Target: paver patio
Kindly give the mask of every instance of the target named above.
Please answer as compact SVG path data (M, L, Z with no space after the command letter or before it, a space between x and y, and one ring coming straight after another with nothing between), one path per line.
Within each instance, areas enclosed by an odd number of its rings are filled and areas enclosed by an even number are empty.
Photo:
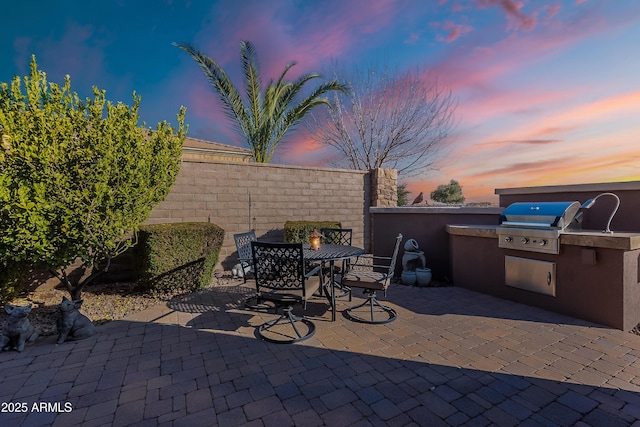
M457 288L414 288L392 284L387 301L398 310L399 319L387 325L367 325L351 322L341 316L332 324L324 299L310 304L307 311L318 325L315 337L295 345L276 345L257 340L253 328L271 315L244 310L242 302L253 290L248 286L216 287L99 327L97 335L86 340L55 345L55 337L44 337L21 352L0 353L0 425L100 426L104 425L249 426L485 425L640 426L640 336ZM14 412L18 403L26 403L26 412ZM339 309L344 309L348 301L339 301Z

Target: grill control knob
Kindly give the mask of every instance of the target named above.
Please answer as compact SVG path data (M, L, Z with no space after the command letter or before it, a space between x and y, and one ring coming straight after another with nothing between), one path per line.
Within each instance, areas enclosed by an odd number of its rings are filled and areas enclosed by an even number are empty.
M505 238L505 242L509 243L513 241L513 238L510 236L506 236Z
M527 244L529 243L529 239L525 237L521 239L521 243L523 244Z
M541 246L543 246L547 245L547 241L546 239L542 239L537 243Z

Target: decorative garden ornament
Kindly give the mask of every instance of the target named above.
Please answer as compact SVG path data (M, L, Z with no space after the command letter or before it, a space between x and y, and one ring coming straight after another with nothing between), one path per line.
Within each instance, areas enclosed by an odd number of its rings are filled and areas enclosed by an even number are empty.
M0 351L14 349L19 352L23 351L26 342L33 342L38 336L38 334L30 323L28 316L31 311L32 305L24 306L17 306L10 304L5 304L5 310L9 315L3 326L2 335L0 338Z
M84 300L77 300L71 301L64 297L59 307L60 316L57 320L58 339L56 343L60 344L64 342L68 339L77 340L86 338L95 334L95 326L90 319L78 311Z
M402 259L403 272L401 276L402 283L406 285L412 285L425 286L430 282L431 278L427 278L425 270L429 270L429 276L431 273L430 269L426 269L426 258L423 251L419 251L419 245L415 239L408 239L404 244L404 253Z
M416 282L417 286L428 286L432 279L432 273L430 268L416 268L415 272L416 276Z

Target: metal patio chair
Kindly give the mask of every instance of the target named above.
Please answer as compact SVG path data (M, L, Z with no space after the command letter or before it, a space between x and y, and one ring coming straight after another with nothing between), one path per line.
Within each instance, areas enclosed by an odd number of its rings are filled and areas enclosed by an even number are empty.
M272 302L276 307L276 313L281 310L281 315L277 318L261 325L257 329L258 335L264 340L276 343L293 343L306 340L315 334L315 324L309 319L293 314L293 308L295 304L302 304L306 310L306 303L319 288L322 281L320 264L306 273L302 243L286 243L258 242L251 242L255 278L258 300Z
M322 228L320 231L323 236L323 243L329 244L344 245L351 246L352 242L352 229L330 228Z
M395 266L400 244L403 237L401 233L397 235L392 257L362 255L357 262L351 265L351 270L342 276L342 285L351 289L358 288L362 289L367 298L363 303L346 309L345 314L351 320L366 323L377 324L390 323L398 317L394 309L379 302L376 297L376 291L383 291L386 297L386 291L394 274Z
M330 244L352 246L352 237L353 231L352 229L330 228L322 228L320 231L323 237L323 243ZM341 266L335 267L334 274L342 275L349 271L350 263L349 258L342 261ZM349 296L349 301L352 301L351 290L338 282L334 286L342 292L338 297Z
M247 277L247 273L253 273L253 261L251 247L251 242L257 241L256 232L252 230L248 232L234 234L234 239L238 254L239 263L241 267L243 275L244 283L246 283Z

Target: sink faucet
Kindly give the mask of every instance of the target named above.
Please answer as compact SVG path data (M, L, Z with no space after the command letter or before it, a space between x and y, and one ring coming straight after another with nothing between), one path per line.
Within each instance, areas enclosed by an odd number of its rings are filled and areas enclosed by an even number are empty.
M596 200L602 196L611 196L616 199L616 203L615 207L608 220L605 230L602 231L605 233L614 233L610 229L610 225L614 216L616 213L620 205L620 199L615 193L606 192L598 195L592 199L588 200L580 207L584 209L589 209L595 204Z

